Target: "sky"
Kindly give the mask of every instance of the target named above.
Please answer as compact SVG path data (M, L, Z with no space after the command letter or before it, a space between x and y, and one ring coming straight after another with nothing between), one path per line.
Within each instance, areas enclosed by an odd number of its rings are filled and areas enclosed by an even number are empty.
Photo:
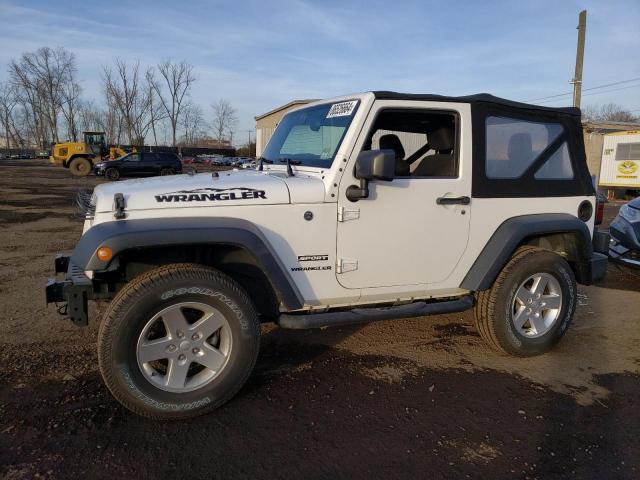
M255 129L254 117L294 99L324 98L368 90L393 90L402 92L459 95L485 92L515 100L530 101L570 91L575 61L578 15L583 8L588 11L583 85L585 89L633 79L637 80L583 93L583 105L614 102L640 114L640 0L631 0L441 1L369 1L327 0L237 1L87 0L0 0L0 81L6 79L9 60L43 46L62 46L75 53L84 97L102 102L101 74L103 65L113 64L116 57L150 66L167 59L192 63L197 80L191 96L211 119L211 103L223 97L237 108L239 121L233 143L246 142L250 130ZM571 95L539 101L552 106L570 105Z

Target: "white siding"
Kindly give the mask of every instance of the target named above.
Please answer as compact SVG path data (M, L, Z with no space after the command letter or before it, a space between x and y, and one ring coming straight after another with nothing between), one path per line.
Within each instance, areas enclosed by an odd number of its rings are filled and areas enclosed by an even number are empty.
M631 188L640 188L640 158L629 158L625 160L616 160L616 155L619 145L625 145L631 143L640 143L640 133L632 134L619 134L605 135L603 144L601 168L600 172L599 185L604 186L617 186Z

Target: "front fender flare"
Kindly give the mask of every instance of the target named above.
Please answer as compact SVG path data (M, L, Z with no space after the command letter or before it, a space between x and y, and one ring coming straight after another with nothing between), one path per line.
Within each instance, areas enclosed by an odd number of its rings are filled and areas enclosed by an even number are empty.
M285 305L290 310L302 308L304 300L292 279L291 279L276 253L260 230L252 223L241 219L200 217L181 217L181 218L147 219L107 222L99 224L89 229L80 239L71 257L71 262L85 270L94 271L102 271L108 267L108 262L101 261L96 254L97 249L103 245L112 249L114 258L120 253L132 249L158 246L224 244L241 247L253 255Z

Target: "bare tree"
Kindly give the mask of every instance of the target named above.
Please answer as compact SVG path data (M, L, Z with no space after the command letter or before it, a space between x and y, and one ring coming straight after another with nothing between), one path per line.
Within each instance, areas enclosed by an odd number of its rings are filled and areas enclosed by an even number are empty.
M212 126L214 134L219 142L223 141L227 135L232 136L234 128L237 124L237 112L230 102L224 99L220 99L215 103L211 105L214 114Z
M609 103L604 105L590 105L582 109L582 114L585 119L592 121L630 122L638 121L638 117L633 115L633 114L622 107L614 103Z
M190 88L195 80L195 78L192 72L193 67L186 62L174 63L169 60L157 65L161 79L156 79L154 73L154 69L148 69L147 76L149 82L156 94L164 111L170 123L172 134L172 146L176 146L177 129L183 113L185 105L185 101L188 97Z
M16 128L15 127L14 110L18 102L16 95L15 88L11 85L7 83L0 83L0 124L4 129L5 145L8 150L12 142L16 146L16 138L13 132Z
M74 77L76 70L74 54L61 47L54 49L43 47L34 52L24 53L19 60L12 60L9 67L9 72L11 81L19 93L24 104L28 107L30 119L42 146L45 147L48 139L59 141L59 116L64 100L64 92L68 85L74 82Z
M66 83L62 91L62 102L61 109L66 122L67 130L67 137L74 141L78 141L79 131L78 125L81 103L81 99L80 97L82 90L79 84L72 79L72 80Z
M107 102L106 109L103 110L103 114L101 118L101 127L105 132L107 144L114 145L119 145L123 143L122 139L124 132L124 121L121 113L113 99L107 97Z
M151 89L144 85L139 73L140 67L139 60L130 65L120 59L115 59L115 73L110 67L103 67L103 81L107 103L115 106L120 113L128 140L131 145L143 144L144 140L153 120L151 113Z
M149 110L151 128L154 140L154 145L158 146L158 129L162 127L164 122L168 117L166 110L161 104L153 84L153 76L150 75L151 69L147 73L147 87L149 91L150 112Z
M205 136L206 125L203 112L200 106L187 104L184 109L184 112L181 119L181 125L184 129L184 134L182 138L182 142L186 146L197 146Z

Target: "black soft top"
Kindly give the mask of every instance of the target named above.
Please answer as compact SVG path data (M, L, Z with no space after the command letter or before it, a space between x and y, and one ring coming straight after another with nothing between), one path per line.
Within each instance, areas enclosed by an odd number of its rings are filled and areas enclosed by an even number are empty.
M375 98L382 100L406 100L447 102L468 103L488 103L505 106L510 108L519 109L533 110L577 116L581 116L580 109L573 107L550 107L530 104L508 100L485 93L463 96L448 96L432 94L411 94L388 91L374 91Z

